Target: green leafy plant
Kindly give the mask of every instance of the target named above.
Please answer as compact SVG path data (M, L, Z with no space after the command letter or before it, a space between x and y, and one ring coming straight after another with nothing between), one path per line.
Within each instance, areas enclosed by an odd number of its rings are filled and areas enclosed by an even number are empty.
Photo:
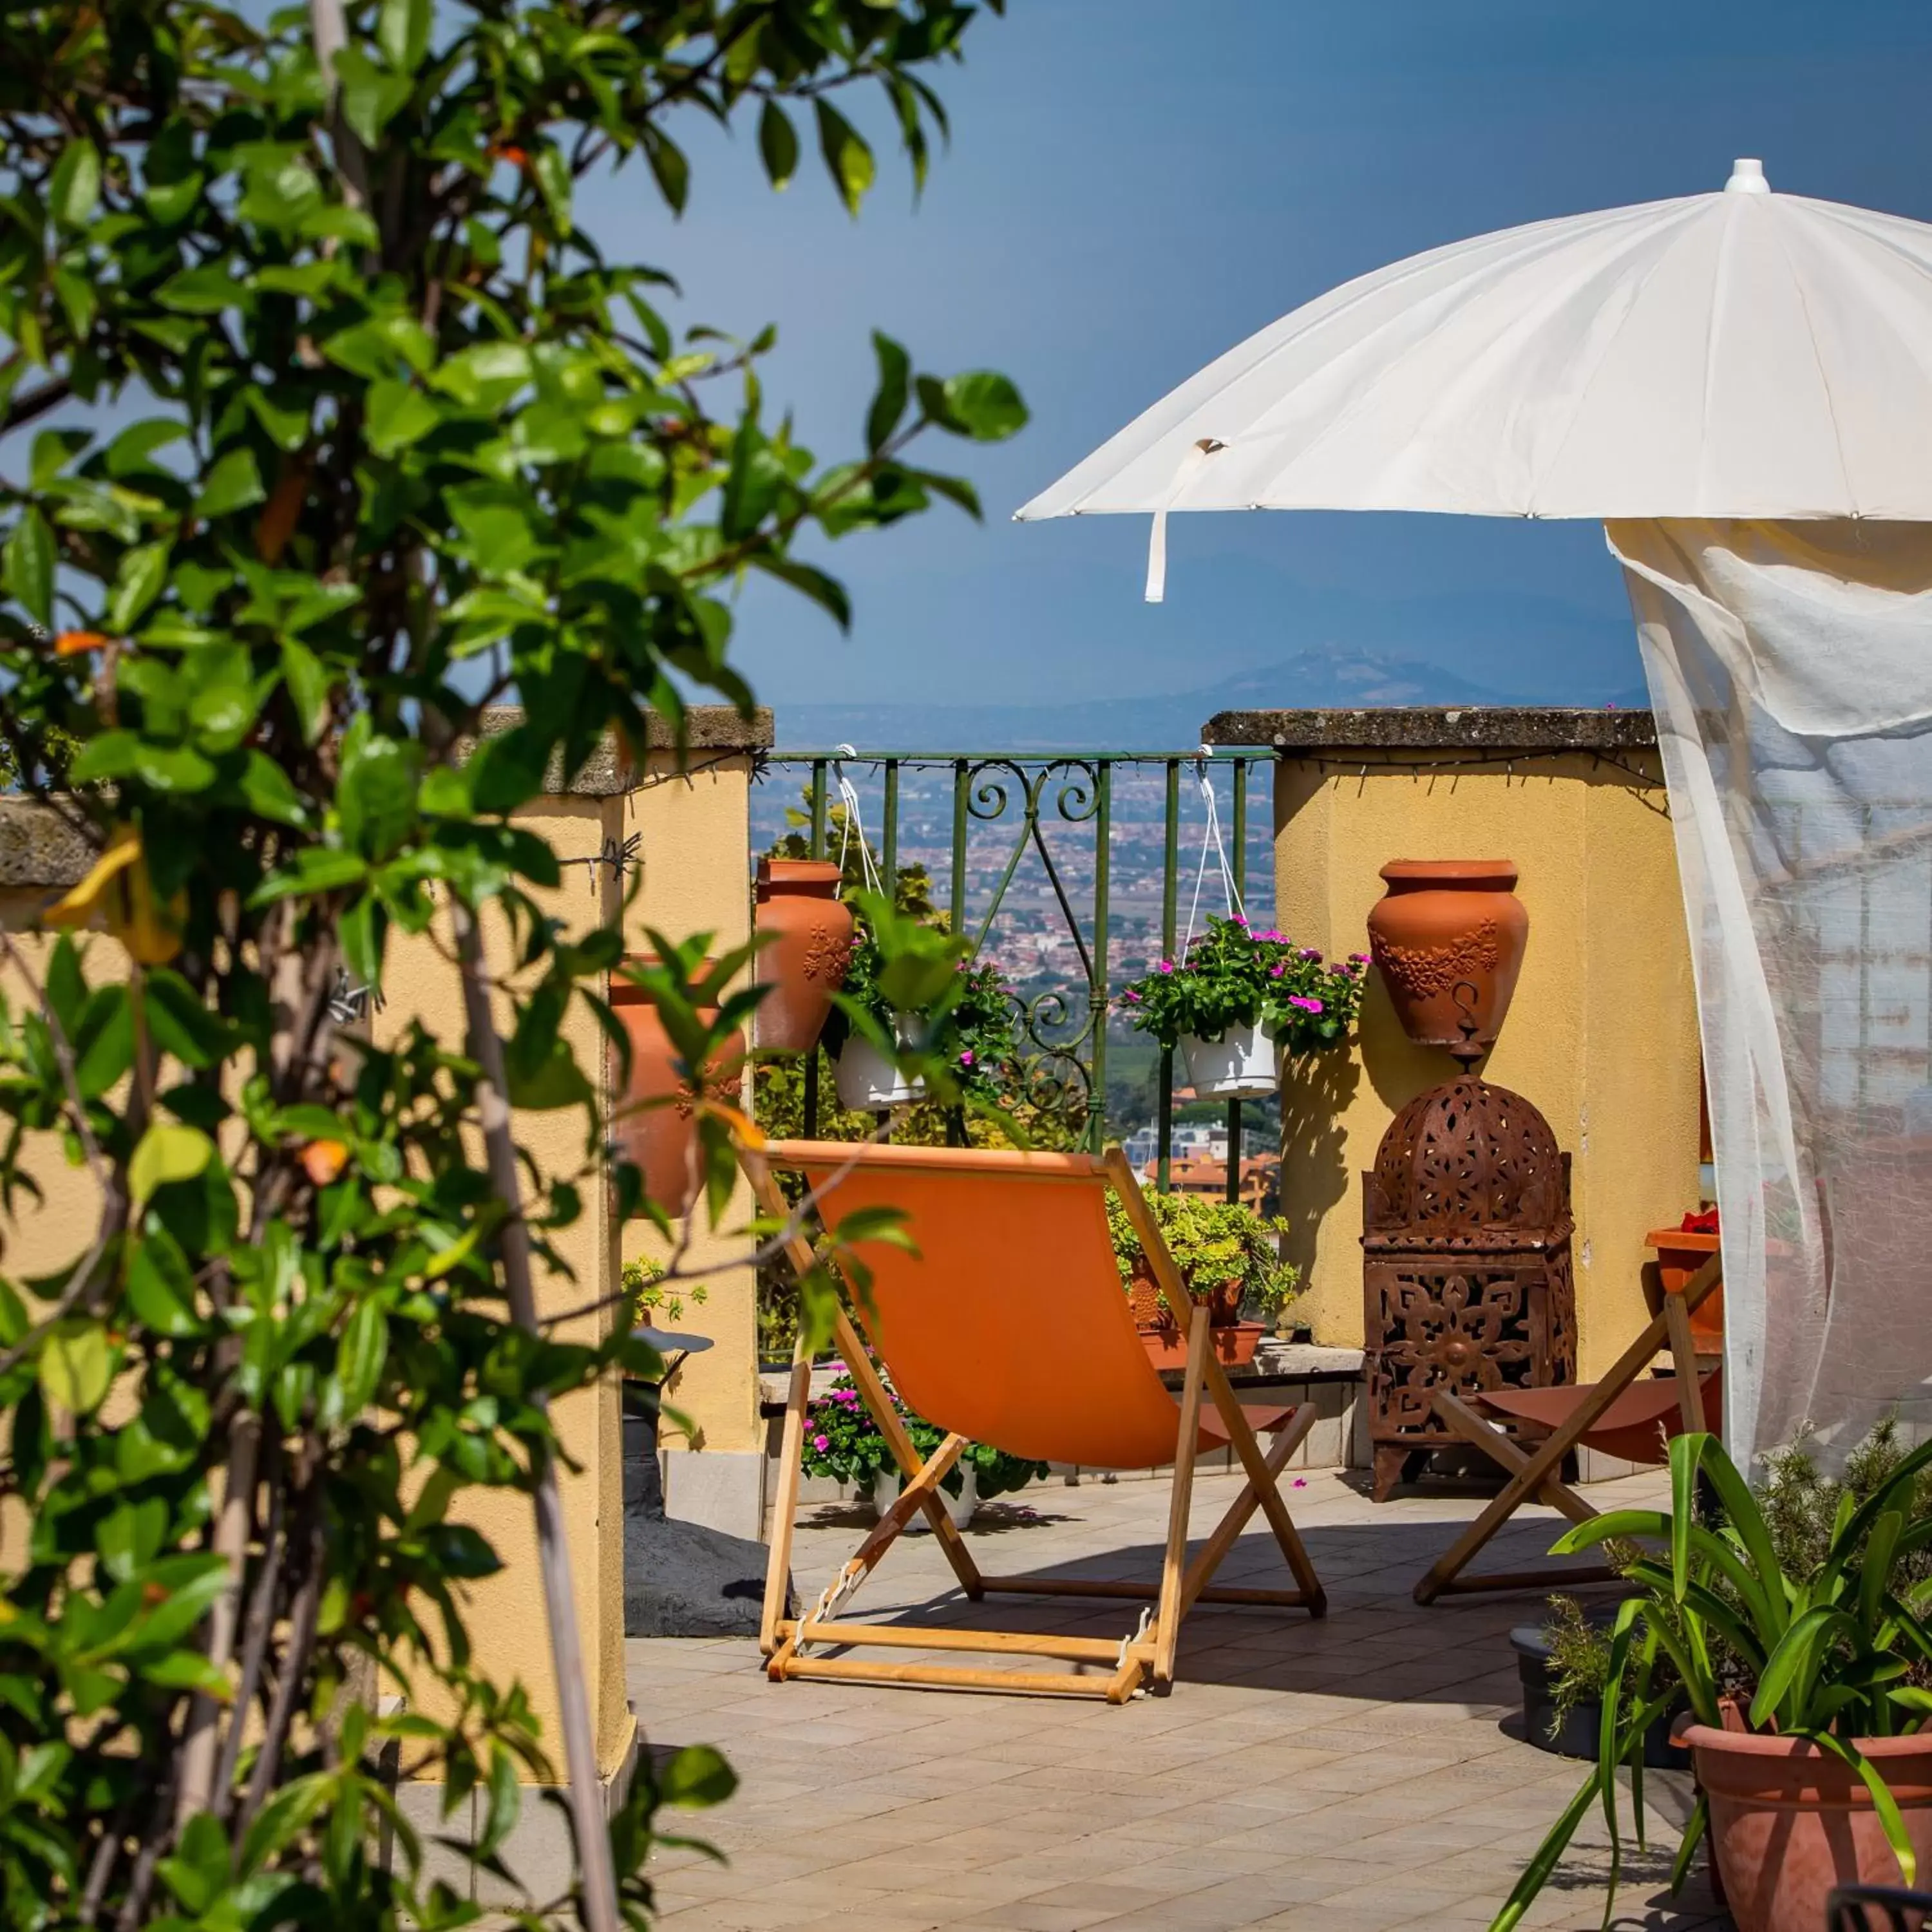
M760 374L773 333L675 332L658 307L663 268L611 259L580 221L591 186L626 168L675 214L691 188L679 126L754 122L764 170L782 188L800 166L802 116L841 196L856 208L877 164L840 99L876 87L918 179L944 116L925 73L956 56L977 9L949 0L339 0L237 12L208 0L16 6L0 21L0 779L85 841L97 861L37 935L0 934L0 1212L31 1216L49 1148L88 1171L101 1206L78 1261L50 1276L0 1280L0 1486L30 1532L0 1551L0 1901L14 1924L453 1927L477 1916L470 1888L436 1878L382 1778L388 1759L484 1820L473 1859L496 1871L527 1781L557 1779L531 1700L473 1648L464 1597L501 1558L472 1520L483 1491L523 1495L537 1522L580 1882L530 1912L644 1924L656 1808L725 1796L729 1769L701 1747L652 1767L607 1818L583 1694L551 1404L655 1360L628 1336L620 1284L582 1286L570 1328L538 1319L537 1277L568 1284L562 1238L602 1188L622 1211L664 1218L607 1148L598 1070L578 1065L565 1019L587 1015L625 1052L604 991L624 943L615 924L572 931L556 911L562 869L525 808L614 735L635 760L693 692L752 701L730 658L735 595L756 572L845 620L845 592L800 545L890 525L944 499L977 514L969 484L916 463L922 438L997 441L1025 420L1003 376L928 373L880 335L876 390L849 453L821 462L768 407ZM658 940L657 1006L690 1070L706 1067L739 1018L689 957ZM406 1019L369 1039L355 1018L403 944L446 963L460 1030ZM709 1096L700 1124L714 1216L728 1194L734 1121ZM545 1162L520 1144L516 1108L571 1122Z
M808 1474L826 1476L855 1486L868 1486L878 1472L896 1468L890 1448L850 1376L841 1376L808 1409L802 1443L802 1466ZM983 1501L1011 1492L1049 1473L1046 1462L1015 1456L991 1444L970 1444L940 1483L944 1492L957 1497L962 1486L962 1469L970 1463L974 1472L978 1494ZM895 1408L922 1460L929 1458L946 1440L944 1432L918 1416L890 1390Z
M1570 1529L1553 1547L1561 1555L1608 1545L1636 1593L1618 1609L1600 1684L1604 1714L1598 1761L1534 1856L1492 1927L1504 1932L1520 1923L1591 1807L1600 1804L1612 1839L1612 1898L1621 1864L1618 1770L1628 1766L1640 1832L1644 1734L1681 1696L1700 1724L1721 1726L1720 1700L1735 1700L1748 1728L1807 1740L1850 1765L1864 1783L1908 1886L1916 1880L1916 1861L1900 1810L1876 1764L1858 1750L1858 1741L1918 1730L1932 1710L1931 1582L1922 1568L1932 1543L1932 1516L1924 1506L1932 1443L1900 1455L1889 1437L1866 1462L1864 1473L1874 1484L1862 1499L1840 1486L1822 1546L1808 1536L1809 1512L1784 1511L1787 1529L1782 1555L1766 1511L1714 1436L1686 1433L1671 1442L1671 1510L1610 1511ZM1679 1884L1708 1826L1707 1806L1700 1794L1680 1842L1673 1882ZM1700 1479L1712 1501L1700 1507Z
M1232 1028L1264 1024L1287 1054L1294 1056L1330 1049L1343 1044L1359 1009L1367 960L1360 954L1336 964L1326 964L1318 950L1298 946L1276 929L1256 933L1244 916L1212 918L1180 959L1163 958L1122 990L1118 1004L1132 1024L1170 1048L1183 1036L1218 1040Z
M708 1300L708 1286L700 1280L683 1288L664 1286L668 1271L663 1263L644 1258L626 1263L621 1271L621 1281L628 1296L633 1326L654 1326L660 1319L674 1324L683 1319L686 1294L693 1306L703 1306Z
M1281 1257L1279 1243L1288 1228L1285 1220L1258 1217L1244 1205L1192 1194L1148 1192L1143 1196L1191 1296L1205 1300L1230 1281L1238 1284L1240 1306L1272 1320L1299 1292L1300 1272ZM1124 1207L1110 1194L1106 1208L1114 1254L1124 1286L1132 1287L1144 1256L1142 1245ZM1164 1292L1156 1298L1164 1310L1168 1306Z

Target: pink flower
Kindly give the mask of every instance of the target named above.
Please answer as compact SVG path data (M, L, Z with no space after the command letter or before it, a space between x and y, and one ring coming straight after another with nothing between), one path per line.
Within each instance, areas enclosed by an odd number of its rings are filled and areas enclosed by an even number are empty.
M1124 998L1128 1002L1138 1004L1142 1002L1143 997L1138 991L1130 988L1125 992Z
M959 1063L962 1066L970 1067L975 1063L975 1055L970 1049L962 1051L958 1057Z
M814 1448L818 1451L823 1452L828 1449L830 1440L828 1436L822 1433L816 1436L814 1439Z
M1301 1489L1307 1486L1307 1482L1306 1478L1298 1478L1294 1480L1292 1486L1296 1489Z
M1290 996L1287 1003L1292 1006L1312 1015L1320 1015L1324 1010L1324 1004L1321 1000L1307 996Z
M1270 976L1277 978L1282 976L1286 970L1286 963L1278 963L1270 969Z
M1250 922L1244 914L1237 914L1234 916L1234 922L1244 929L1249 928Z
M1285 943L1285 935L1277 929L1270 928L1262 936L1264 940L1274 943Z
M1370 962L1370 956L1360 952L1354 952L1348 956L1350 963L1358 964L1365 964Z
M1164 958L1158 962L1157 970L1164 974L1172 974L1174 970L1174 964L1172 960Z
M1312 948L1304 948L1300 950L1298 956L1305 962L1319 962L1323 956L1319 950Z

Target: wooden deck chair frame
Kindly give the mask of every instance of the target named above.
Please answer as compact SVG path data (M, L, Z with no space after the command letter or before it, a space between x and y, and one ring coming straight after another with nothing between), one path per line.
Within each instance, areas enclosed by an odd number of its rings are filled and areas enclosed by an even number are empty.
M783 1430L779 1479L761 1621L760 1646L770 1680L825 1679L1093 1698L1124 1704L1144 1686L1172 1684L1181 1622L1197 1601L1304 1608L1314 1618L1326 1616L1326 1595L1276 1486L1280 1475L1318 1418L1315 1404L1301 1403L1265 1454L1210 1344L1209 1310L1192 1305L1160 1582L982 1574L944 1509L939 1486L968 1443L954 1433L923 1462L903 1426L842 1299L831 1338L903 1474L902 1492L811 1610L796 1618L785 1615L811 1364L802 1338L794 1352ZM837 1605L875 1569L916 1514L923 1511L964 1595L1014 1594L1154 1601L1153 1616L1120 1640L1013 1631L836 1622ZM1212 1400L1247 1477L1243 1487L1191 1563L1187 1559L1189 1516L1204 1395ZM1258 1507L1263 1513L1298 1587L1292 1590L1216 1586L1210 1581ZM1132 1220L1156 1277L1174 1308L1191 1305L1177 1266L1122 1152L1117 1147L1096 1159ZM1071 1664L1071 1672L1049 1672L922 1663L895 1664L802 1654L805 1645L1040 1657ZM762 1151L742 1150L740 1160L763 1211L783 1225L792 1217ZM784 1240L788 1257L802 1272L818 1264L811 1240L796 1231Z
M1722 1282L1721 1255L1714 1253L1678 1290L1665 1293L1662 1306L1601 1381L1593 1384L1570 1416L1530 1452L1448 1390L1436 1390L1432 1408L1444 1424L1500 1466L1509 1476L1505 1485L1473 1523L1414 1586L1414 1600L1426 1606L1442 1595L1498 1590L1556 1588L1614 1579L1608 1569L1570 1567L1462 1575L1468 1564L1517 1509L1534 1496L1580 1524L1600 1512L1561 1480L1561 1464L1618 1395L1638 1378L1666 1346L1672 1355L1681 1418L1685 1431L1703 1430L1702 1370L1689 1316Z

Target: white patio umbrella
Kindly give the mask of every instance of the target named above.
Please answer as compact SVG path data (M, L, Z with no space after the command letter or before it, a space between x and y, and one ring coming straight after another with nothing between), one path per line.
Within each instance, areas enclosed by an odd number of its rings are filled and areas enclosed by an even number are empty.
M1893 1402L1920 1431L1932 1424L1932 981L1924 938L1932 916L1932 226L1770 190L1757 160L1738 160L1724 191L1538 224L1442 248L1348 283L1250 338L1166 397L1018 512L1019 518L1150 512L1148 598L1162 596L1168 512L1245 508L1372 509L1605 520L1633 602L1669 786L1694 952L1716 1149L1725 1262L1727 1436L1748 1456L1811 1424L1844 1447Z
M1757 160L1738 160L1724 191L1540 222L1441 248L1351 281L1251 336L1161 400L1018 512L1019 520L1102 513L1269 508L1397 510L1528 518L1932 518L1932 226L1904 218L1771 191ZM1162 592L1158 541L1148 595Z

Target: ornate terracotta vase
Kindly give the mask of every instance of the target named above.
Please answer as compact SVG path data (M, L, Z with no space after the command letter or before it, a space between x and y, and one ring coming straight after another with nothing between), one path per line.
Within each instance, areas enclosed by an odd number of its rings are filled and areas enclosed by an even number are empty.
M674 1217L686 1214L700 1192L699 1136L691 1087L650 992L628 981L613 980L609 1001L628 1040L632 1054L629 1079L616 1099L615 1139L623 1156L639 1167L647 1196ZM714 1088L730 1079L743 1060L742 1035L734 1033L711 1064L709 1083ZM650 959L633 958L629 964L651 964Z
M758 953L757 980L768 988L756 1010L755 1034L760 1048L789 1053L806 1053L816 1044L829 1013L832 995L842 985L853 941L854 913L838 897L842 869L830 861L763 859L758 864L755 928L764 943Z
M1448 1048L1466 1064L1472 1064L1496 1040L1516 984L1528 932L1528 914L1514 892L1518 872L1510 860L1392 861L1380 871L1388 890L1368 916L1371 952L1406 1034L1418 1044Z

